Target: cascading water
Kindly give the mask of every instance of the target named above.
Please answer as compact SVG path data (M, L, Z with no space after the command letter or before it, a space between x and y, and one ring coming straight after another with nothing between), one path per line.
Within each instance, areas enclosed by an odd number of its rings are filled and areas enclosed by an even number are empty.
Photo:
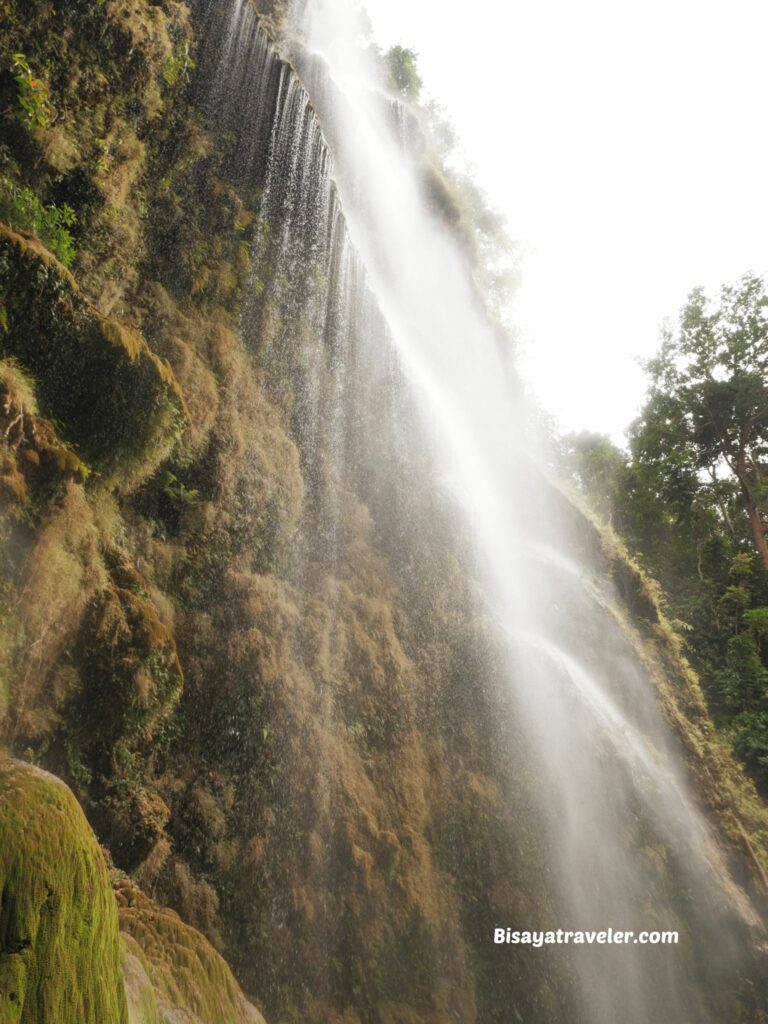
M392 434L410 432L414 405L450 501L462 510L491 613L506 651L505 675L526 740L531 798L539 810L550 856L546 874L556 917L549 927L567 929L679 930L680 947L602 946L561 951L572 963L575 1013L584 1024L701 1024L724 1019L711 994L736 990L758 923L743 892L730 876L720 844L689 794L680 752L612 607L612 595L590 581L590 567L579 563L577 539L537 467L516 387L472 285L466 260L449 228L431 210L402 125L360 46L356 16L342 0L310 0L297 6L287 46L299 72L277 59L245 0L211 6L211 47L220 58L210 91L216 111L239 137L236 164L242 179L262 182L261 219L255 234L255 277L244 303L243 334L261 351L267 386L279 391L288 363L296 386L288 407L315 499L315 538L332 564L347 475L377 461L376 436L363 428L359 408L381 389ZM494 925L536 929L543 921L487 921L489 944ZM360 395L358 365L365 364L368 388Z
M390 127L388 112L356 39L357 25L343 4L329 0L307 4L299 25L307 46L296 58L319 114L334 141L343 204L349 227L410 382L420 399L439 460L457 484L455 491L468 517L498 623L510 638L510 681L529 729L545 782L539 795L551 815L553 865L558 876L560 925L569 928L603 928L608 921L637 921L639 915L661 928L680 918L670 907L649 904L648 893L666 899L640 846L661 845L682 890L693 892L694 945L698 956L725 977L732 968L728 947L742 919L751 917L746 901L727 875L717 846L692 804L681 779L676 756L644 680L633 669L614 627L578 580L564 580L556 557L550 570L529 556L541 540L558 550L556 521L545 525L533 462L520 453L521 421L495 339L476 303L457 244L428 210L415 169ZM683 985L675 956L652 957L631 947L611 956L589 950L578 961L585 1019L594 1022L666 1020L678 1022L706 1020L704 1001L696 1005ZM532 488L537 493L533 503L523 495Z

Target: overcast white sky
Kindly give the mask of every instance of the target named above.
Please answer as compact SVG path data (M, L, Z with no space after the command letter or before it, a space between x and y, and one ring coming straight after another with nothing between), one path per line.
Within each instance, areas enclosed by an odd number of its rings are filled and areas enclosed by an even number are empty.
M513 316L528 336L522 370L541 401L567 429L598 429L619 439L643 400L645 378L636 361L657 348L659 324L665 316L674 316L693 285L716 287L750 269L768 273L768 4L763 0L649 0L642 4L603 0L365 0L381 46L399 42L416 50L427 89L450 113L479 182L508 219L511 235L533 246Z

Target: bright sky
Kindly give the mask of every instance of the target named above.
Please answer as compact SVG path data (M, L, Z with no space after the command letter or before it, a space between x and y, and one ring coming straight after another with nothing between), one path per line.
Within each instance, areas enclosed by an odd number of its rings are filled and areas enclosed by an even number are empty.
M527 335L522 370L543 405L567 428L606 431L618 441L644 399L645 378L636 361L656 350L661 320L675 316L693 285L715 288L749 269L768 273L768 4L763 0L579 0L365 0L380 45L399 42L416 50L428 92L448 108L477 179L508 219L511 236L532 246L513 316Z

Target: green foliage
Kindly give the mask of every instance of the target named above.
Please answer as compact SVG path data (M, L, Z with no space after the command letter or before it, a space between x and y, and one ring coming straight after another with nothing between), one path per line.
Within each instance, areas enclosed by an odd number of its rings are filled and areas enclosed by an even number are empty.
M166 498L174 505L178 508L183 508L195 504L198 498L199 492L197 489L189 488L181 481L169 470L165 469L162 474L162 491Z
M766 509L765 477L768 455L768 297L763 279L748 274L735 285L722 288L718 304L709 303L701 290L694 290L681 314L677 331L666 330L659 355L648 364L651 380L648 401L630 431L630 452L622 452L606 438L585 434L566 439L568 465L599 513L609 520L663 586L669 605L669 614L701 674L711 712L761 787L768 791L768 582L763 547Z
M162 77L166 85L173 86L180 81L187 81L195 65L190 53L189 43L185 40L177 51L167 59L162 69Z
M78 221L73 209L66 202L60 207L53 203L44 205L29 187L16 185L7 177L0 177L0 218L15 229L27 231L39 237L56 256L64 266L71 267L75 256L75 247L71 229Z
M386 61L392 83L395 89L406 99L416 102L419 98L423 83L417 69L417 52L399 45L395 45L389 49L386 55Z
M768 607L761 607L757 608L752 608L744 612L743 616L743 620L752 632L755 637L762 640L768 637Z
M626 457L610 440L607 436L585 432L565 438L573 469L598 510L609 522L612 517L613 511L619 503L626 466Z
M754 566L753 557L747 552L741 552L733 557L730 562L728 570L730 576L738 580L749 580L754 574Z
M659 355L648 363L652 386L648 403L630 435L633 458L653 479L660 497L682 521L690 520L690 510L709 512L730 522L729 505L741 505L741 517L747 520L752 539L768 573L768 546L765 535L768 507L766 483L768 468L768 295L764 279L746 274L736 285L721 288L719 304L710 303L701 288L692 292L681 314L677 333L666 330Z
M17 97L21 120L27 128L48 128L55 115L55 110L51 102L47 85L34 75L25 54L18 52L12 54L10 70L17 87Z

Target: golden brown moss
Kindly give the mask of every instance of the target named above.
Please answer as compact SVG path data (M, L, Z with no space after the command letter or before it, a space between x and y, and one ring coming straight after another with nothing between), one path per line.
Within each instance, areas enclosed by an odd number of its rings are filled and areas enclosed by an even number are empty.
M187 1024L264 1024L263 1016L245 998L225 962L201 934L181 920L174 911L157 906L128 880L116 882L116 893L119 907L120 927L125 936L126 949L139 962L144 974L138 971L134 962L129 988L149 1009L136 1019L142 1024L153 1024L152 1000L147 991L144 976L148 979L154 991L157 1010L156 1019L162 1024L183 1020Z

